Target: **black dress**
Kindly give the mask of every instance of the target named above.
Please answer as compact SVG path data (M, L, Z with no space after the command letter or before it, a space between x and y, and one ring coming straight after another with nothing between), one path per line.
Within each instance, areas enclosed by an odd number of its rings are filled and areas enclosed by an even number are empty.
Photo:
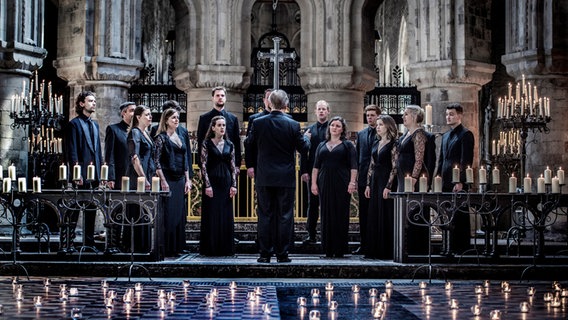
M396 169L398 188L398 192L404 192L404 178L408 175L418 180L422 174L426 174L427 171L424 162L424 158L427 140L428 139L423 128L418 128L411 136L407 138L408 132L399 138L395 155L397 164ZM410 210L407 214L406 242L408 254L428 254L428 228L426 227L429 217L429 211L426 207L422 212L415 210ZM418 192L419 184L417 181L414 186L414 192Z
M136 252L149 252L151 245L151 220L147 212L140 212L140 206L132 204L128 206L127 210L126 221L122 221L123 228L122 237L123 248L129 252L132 248ZM153 156L153 142L147 139L146 137L138 127L134 127L128 132L127 140L129 159L137 156L144 171L144 175L150 184L151 180L155 173L155 168ZM130 190L136 190L138 174L130 160L127 172L130 179ZM132 226L134 231L134 235L133 242L130 236ZM130 222L133 225L129 226Z
M185 250L186 243L185 238L185 226L187 210L187 202L185 196L185 172L188 171L188 166L186 154L186 146L183 139L181 139L181 146L174 143L166 133L162 132L155 138L154 145L154 157L156 165L156 170L161 169L169 186L170 195L162 197L164 247L166 256L175 256Z
M351 195L347 191L350 180L351 170L356 170L358 166L355 146L349 141L344 141L330 151L326 145L327 141L324 141L317 147L314 168L319 169L317 181L319 196L321 216L322 244L325 255L329 257L339 257L348 252L348 237L350 206Z
M392 152L396 141L393 140L378 149L379 144L375 144L372 151L372 158L369 170L368 184L370 187L370 193L369 208L367 216L367 226L366 239L367 249L364 257L376 259L393 259L394 243L394 199L383 199L383 192L385 188L392 189L396 182L389 178L393 167L392 162Z
M203 145L201 159L203 178L200 244L200 254L210 256L226 256L233 255L234 231L233 210L232 199L229 195L231 186L236 188L235 159L235 152L233 144L229 140L225 140L221 152L211 139L206 139ZM205 194L206 187L211 187L213 191L213 197L210 197Z

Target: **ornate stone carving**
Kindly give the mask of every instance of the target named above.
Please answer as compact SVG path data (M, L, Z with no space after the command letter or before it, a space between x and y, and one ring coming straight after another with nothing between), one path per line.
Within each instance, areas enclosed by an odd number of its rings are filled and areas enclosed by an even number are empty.
M343 89L362 91L366 92L371 90L375 87L376 75L374 72L365 68L359 67L345 66L347 67L322 67L302 68L298 69L298 73L301 79L302 87L308 92L314 90L318 90L322 89L326 90Z
M119 81L130 82L136 79L138 72L144 65L138 60L128 60L116 58L102 57L82 57L78 58L61 58L55 61L54 65L57 69L58 76L68 81L89 80Z
M483 63L470 60L461 61L457 62L453 60L443 60L439 61L425 62L411 64L406 67L411 77L411 81L417 85L418 90L421 90L433 87L439 87L450 86L453 84L466 84L475 85L480 87L490 81L495 70L495 66L491 64Z
M176 87L183 91L185 91L191 88L211 88L217 86L223 86L228 89L241 90L246 89L250 84L250 75L253 69L242 66L201 65L197 65L178 72L175 72L174 77Z

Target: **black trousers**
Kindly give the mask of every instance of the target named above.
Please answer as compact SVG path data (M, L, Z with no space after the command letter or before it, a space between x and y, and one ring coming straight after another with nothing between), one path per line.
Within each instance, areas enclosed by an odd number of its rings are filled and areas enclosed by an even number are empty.
M310 184L308 184L308 197L307 220L307 230L310 238L315 240L317 232L317 225L319 217L320 206L319 205L319 196L314 195L310 190Z
M364 193L366 186L359 186L358 191L358 198L359 204L358 208L359 210L359 214L360 238L361 236L360 244L362 253L366 253L366 248L367 230L368 226L367 225L367 221L369 206L370 199L365 197Z
M259 250L261 257L270 257L273 253L278 257L287 256L291 245L294 223L294 212L295 188L271 187L262 187L256 186L258 204L257 213L258 217L257 232Z

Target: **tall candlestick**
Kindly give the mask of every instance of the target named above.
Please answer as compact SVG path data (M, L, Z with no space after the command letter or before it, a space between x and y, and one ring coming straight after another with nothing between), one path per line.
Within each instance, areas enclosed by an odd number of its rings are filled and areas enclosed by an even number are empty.
M81 180L81 167L78 163L74 165L73 170L73 180L77 181L80 180Z
M479 169L479 183L482 184L487 184L487 173L486 169L482 167L482 168Z
M557 176L559 180L559 184L562 185L566 184L565 183L565 176L564 171L560 166L559 169L557 171Z
M442 179L439 175L434 178L434 192L437 193L441 193L442 191Z
M531 193L532 187L532 180L529 175L528 173L527 175L523 181L523 192L526 193Z
M499 185L500 183L500 173L499 169L495 168L492 171L492 183L495 185Z
M472 170L472 168L468 166L466 169L466 183L470 183L470 184L474 182L473 168Z
M144 177L138 177L137 180L137 192L139 193L143 193L145 192L145 188L146 178Z
M553 194L557 194L560 193L560 186L558 177L553 177L552 180L552 186L551 191Z
M59 167L59 180L64 181L66 181L68 177L68 169L66 165L65 164L61 164Z
M126 176L124 176L122 177L121 190L123 192L128 192L130 187L130 178Z
M154 193L156 193L160 191L160 178L158 177L152 177L152 186L151 191Z
M544 183L547 184L551 184L552 174L552 173L548 165L544 171Z
M542 174L538 179L537 182L537 192L538 194L542 194L545 193L545 179Z
M92 163L88 165L87 170L87 180L94 180L95 178L95 167Z
M18 191L24 193L27 191L27 187L26 178L22 177L18 178Z
M456 165L452 170L452 183L459 183L460 181L460 170L458 166Z
M509 193L516 193L517 183L517 179L513 174L509 179Z
M424 193L428 192L427 191L427 182L428 180L426 176L424 175L422 175L419 179L419 192Z
M16 168L14 164L11 164L8 168L8 176L11 180L15 181L16 179Z
M106 163L101 166L101 180L104 181L108 181L108 175L109 167Z
M33 193L40 193L42 192L41 183L41 178L39 177L33 177L32 180L33 183L32 186Z
M412 179L413 178L409 176L411 175L407 175L404 179L404 192L413 192Z

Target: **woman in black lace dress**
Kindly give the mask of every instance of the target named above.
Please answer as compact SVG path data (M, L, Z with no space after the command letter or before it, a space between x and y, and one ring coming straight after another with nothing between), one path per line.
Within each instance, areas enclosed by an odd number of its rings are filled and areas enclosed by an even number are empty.
M156 173L160 177L161 191L170 191L170 195L166 197L162 197L163 227L165 256L176 256L185 251L185 222L187 211L187 202L184 195L190 191L191 185L189 174L189 168L186 153L187 146L182 138L176 133L176 129L179 125L179 114L177 110L173 109L168 109L162 113L160 122L154 142L154 160L156 164Z
M373 146L370 165L367 177L367 185L364 193L365 197L370 198L367 220L367 240L366 238L367 247L365 258L376 259L393 259L394 239L394 200L388 197L388 190L391 190L396 184L396 178L390 176L393 166L392 160L393 156L395 142L398 137L398 133L395 121L393 118L387 115L381 115L377 120L377 129L378 143Z
M210 256L226 256L233 255L234 231L232 198L237 194L236 181L235 158L235 148L231 141L226 138L226 124L224 116L214 116L212 120L204 141L201 153L201 161L203 177L202 207L201 216L200 254Z

